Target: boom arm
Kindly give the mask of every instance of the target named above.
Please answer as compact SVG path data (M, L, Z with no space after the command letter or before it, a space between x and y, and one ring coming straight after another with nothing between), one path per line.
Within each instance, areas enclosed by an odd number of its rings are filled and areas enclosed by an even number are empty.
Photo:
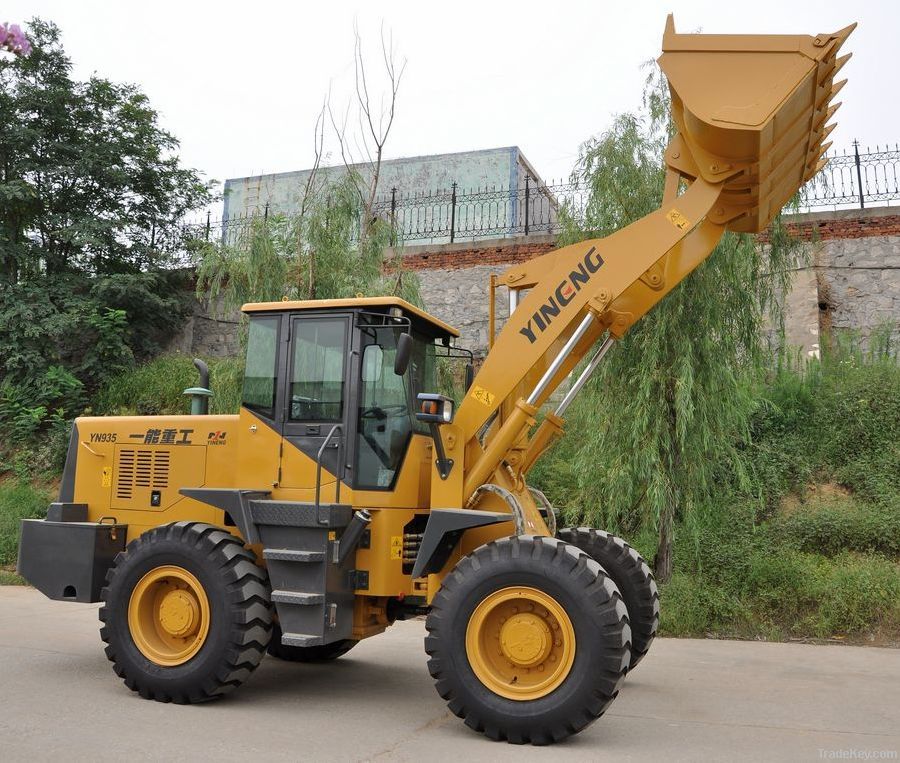
M749 232L763 230L793 194L821 167L831 127L825 124L837 108L828 101L845 83L833 84L834 76L850 56L837 57L837 51L855 25L830 35L807 36L677 35L671 15L667 22L660 65L669 80L676 133L666 151L666 188L661 208L610 236L567 246L507 271L499 281L511 290L511 305L518 303L483 364L447 435L452 447L464 451L464 474L444 486L431 481L433 506L469 501L483 483L499 484L524 504L530 531L546 532L523 482L525 473L562 428L561 417L550 413L532 437L537 410L606 331L613 339L620 337L711 253L726 229Z

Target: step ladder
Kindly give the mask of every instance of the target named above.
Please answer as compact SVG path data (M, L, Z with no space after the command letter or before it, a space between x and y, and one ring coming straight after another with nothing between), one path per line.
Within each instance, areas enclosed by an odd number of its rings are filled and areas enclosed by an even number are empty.
M282 645L310 647L352 637L355 580L353 573L353 554L342 563L338 562L338 540L352 518L352 507L345 504L323 504L252 499L249 503L249 512L262 544L272 590L271 597L277 612L282 632Z

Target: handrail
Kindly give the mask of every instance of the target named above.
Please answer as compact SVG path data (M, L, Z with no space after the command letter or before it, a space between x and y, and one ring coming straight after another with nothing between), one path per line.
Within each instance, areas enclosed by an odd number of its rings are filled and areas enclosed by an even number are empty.
M322 444L317 454L315 505L317 522L321 523L327 523L327 518L324 522L319 518L320 502L322 459L325 451L336 431L340 431L343 435L343 429L342 424L335 424L331 429ZM337 467L335 475L336 482L335 495L335 503L339 503L341 483L341 477L343 470L343 436L338 442Z

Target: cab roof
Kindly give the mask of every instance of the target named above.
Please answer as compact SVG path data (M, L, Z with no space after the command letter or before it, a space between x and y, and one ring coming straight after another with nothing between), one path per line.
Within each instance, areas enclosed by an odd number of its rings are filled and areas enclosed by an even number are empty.
M282 311L387 308L397 307L410 317L415 317L437 330L438 334L447 334L453 337L459 337L459 331L455 328L432 316L423 310L398 297L392 296L382 296L380 297L367 297L336 299L248 303L243 305L241 309L244 313Z

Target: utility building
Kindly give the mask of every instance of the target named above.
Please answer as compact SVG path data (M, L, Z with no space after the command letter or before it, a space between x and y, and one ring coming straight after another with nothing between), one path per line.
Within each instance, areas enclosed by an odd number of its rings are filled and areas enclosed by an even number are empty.
M457 238L464 238L468 230L483 230L486 222L499 229L515 227L524 214L519 191L527 186L535 190L545 185L539 175L517 146L394 159L382 161L378 186L376 212L384 217L393 216L400 236L437 243L449 240L451 228ZM311 170L296 171L231 179L225 181L223 220L227 222L262 214L290 214L298 210ZM335 180L347 171L344 165L319 168L324 181ZM365 163L351 166L367 183L371 176L372 167Z

